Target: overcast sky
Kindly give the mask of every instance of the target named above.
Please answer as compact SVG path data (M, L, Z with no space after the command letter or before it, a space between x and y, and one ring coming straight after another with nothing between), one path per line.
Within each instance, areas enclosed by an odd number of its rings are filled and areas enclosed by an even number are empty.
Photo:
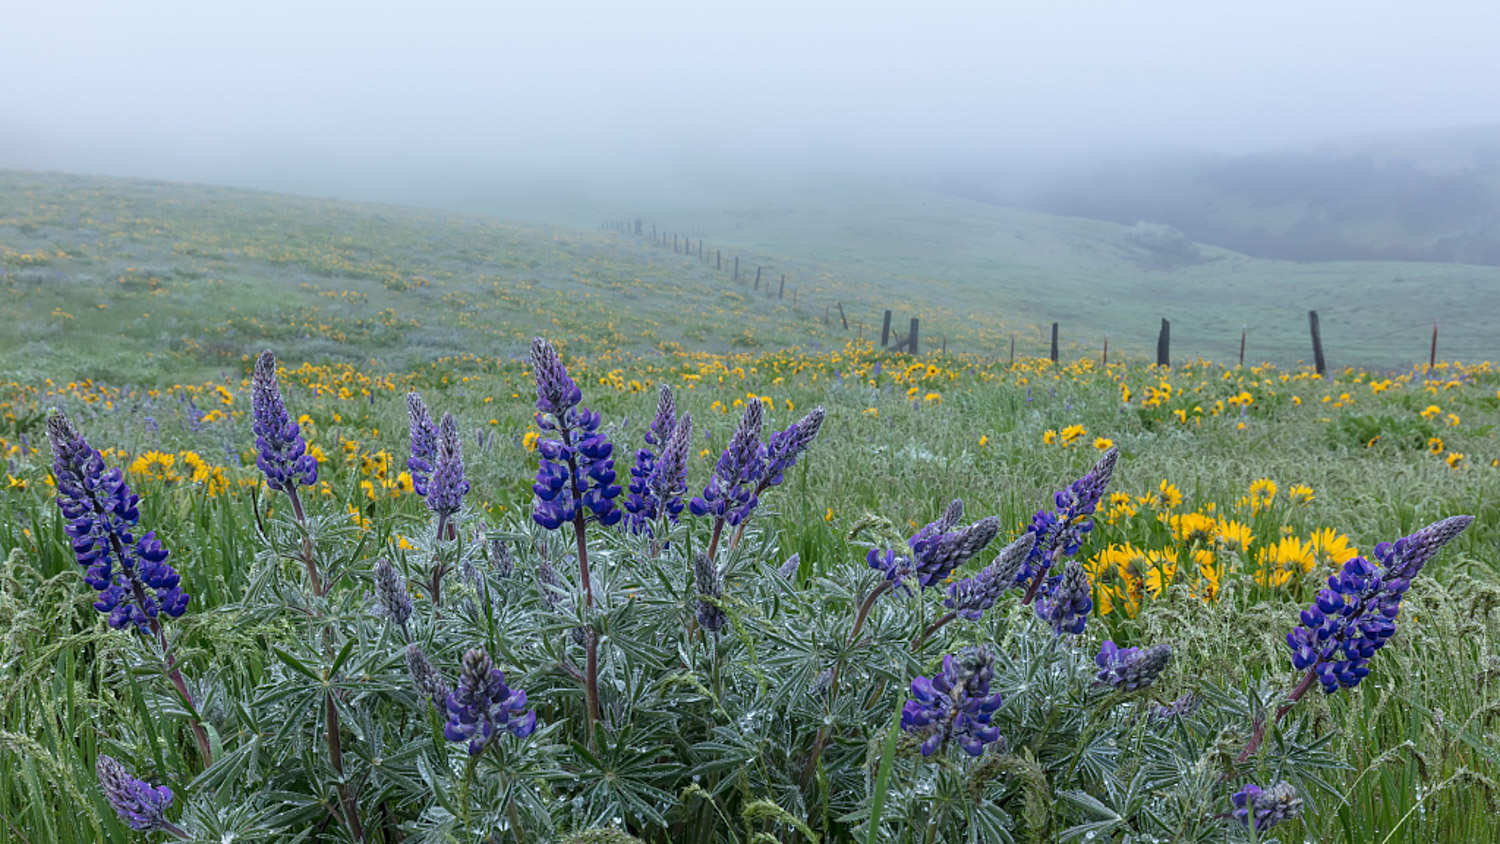
M468 174L625 182L643 170L825 172L925 175L947 160L1052 157L1083 160L1121 149L1162 146L1241 151L1351 135L1500 122L1500 5L1491 0L1406 2L1301 0L1088 2L1080 0L995 0L970 3L694 2L328 2L272 0L13 0L0 16L0 166L195 180L397 200L407 191L416 202L438 182L460 191Z

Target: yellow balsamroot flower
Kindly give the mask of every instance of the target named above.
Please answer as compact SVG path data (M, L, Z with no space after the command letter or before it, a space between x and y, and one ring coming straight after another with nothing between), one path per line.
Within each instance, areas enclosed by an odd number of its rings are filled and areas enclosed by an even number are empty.
M1171 516L1168 522L1176 539L1185 544L1212 542L1217 534L1218 522L1211 516L1198 512L1190 512Z
M535 430L527 430L523 436L522 441L523 448L529 452L535 452L539 438L539 432Z
M1252 482L1249 488L1249 504L1253 515L1264 509L1269 508L1278 492L1278 486L1274 481L1268 478L1261 478Z
M1318 563L1334 566L1340 566L1360 553L1352 544L1349 537L1336 531L1332 528L1322 528L1313 532L1309 538L1309 542Z
M1240 522L1228 519L1219 519L1216 525L1215 542L1222 549L1241 554L1247 552L1250 546L1252 539L1250 528Z
M130 463L127 470L131 474L165 481L180 479L173 473L173 466L176 459L174 454L152 450L143 453Z
M321 464L327 462L328 457L324 450L318 445L310 442L307 446L307 453L315 458L317 463Z
M1431 419L1442 413L1440 406L1436 405L1429 405L1419 413L1425 419Z
M824 515L825 522L831 523L834 517L834 512L830 506L826 511Z
M1217 561L1216 555L1210 550L1201 548L1194 550L1192 557L1195 568L1195 578L1189 585L1190 593L1206 602L1216 601L1219 596L1223 570L1223 565Z
M7 473L8 484L7 489L27 490L28 482L24 479L16 477Z
M1441 455L1445 450L1445 446L1443 440L1439 437L1431 437L1427 443L1427 448L1430 454L1435 455Z
M1173 510L1182 503L1182 494L1178 488L1168 480L1164 479L1159 483L1157 496L1153 496L1153 503L1157 503L1162 509Z
M863 414L869 416L878 418L879 412L877 408L873 407L867 407L863 412Z
M1294 484L1287 490L1287 497L1292 503L1307 504L1315 498L1313 488L1304 484Z
M1445 461L1450 468L1451 469L1457 469L1465 455L1463 453L1450 451L1446 454Z
M988 439L987 435L982 434L977 442L980 447L986 447L988 443Z
M1114 446L1113 440L1103 437L1099 437L1094 440L1093 445L1097 450L1104 451Z
M401 493L408 494L412 494L415 492L414 487L414 481L410 473L406 471L402 471L398 475L396 483L396 487Z
M371 520L363 515L357 506L351 503L347 505L347 510L353 523L362 531L370 529L372 523Z
M1458 427L1460 424L1460 419L1459 415L1450 412L1447 416L1447 422L1450 427Z
M1043 434L1043 443L1049 445L1053 445L1057 443L1058 439L1057 431L1052 429L1047 429Z
M1275 545L1263 548L1256 555L1257 569L1254 577L1259 585L1279 588L1290 582L1293 577L1312 571L1316 564L1316 559L1311 544L1303 541L1294 536L1282 536Z
M923 398L924 402L937 403L941 403L941 394L937 392L927 392Z
M1064 447L1072 445L1078 439L1086 435L1087 431L1082 425L1075 424L1063 428L1059 435L1061 440L1061 443Z

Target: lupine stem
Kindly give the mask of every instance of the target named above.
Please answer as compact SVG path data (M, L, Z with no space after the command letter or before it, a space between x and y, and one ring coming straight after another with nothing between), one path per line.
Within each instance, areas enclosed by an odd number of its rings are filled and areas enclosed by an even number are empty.
M291 502L295 518L303 529L303 534L301 547L303 560L305 564L310 584L314 593L319 596L326 594L315 562L311 540L307 533L305 513L294 483L286 486L286 492Z
M1278 723L1292 708L1301 697L1310 690L1317 676L1315 665L1306 674L1290 694L1284 704L1277 708L1271 723ZM1262 718L1257 721L1255 729L1249 742L1236 759L1236 763L1242 763L1255 753L1263 740L1268 727L1266 720Z
M716 553L720 540L725 521L724 517L720 516L715 521L709 545L706 553L709 560L712 561L716 559Z
M1028 605L1032 602L1039 590L1045 578L1047 570L1043 569L1037 573L1030 584L1021 601L1022 605Z
M561 425L559 429L564 444L568 449L569 480L576 510L573 521L581 584L584 592L586 611L593 608L593 596L589 570L586 531L586 516L582 499L582 494L578 481L578 466L567 427ZM586 735L590 741L593 737L596 724L600 717L600 706L598 690L597 638L589 627L585 641L586 655L584 687L587 714L586 721Z
M912 641L911 646L912 650L914 651L920 648L930 636L958 616L956 611L949 611L940 617L922 631L922 633Z
M344 781L344 771L341 746L340 723L334 699L334 694L331 690L326 693L326 725L331 765L339 779L337 787L345 820L355 840L364 840L364 834L355 799L349 792Z
M878 598L894 586L894 581L886 580L875 587L859 606L847 642L847 646L852 646L858 641L858 635L869 612ZM816 767L829 736L830 725L825 724L819 731L810 754L809 760L804 771L804 778L810 775ZM829 687L830 702L837 693L837 686L842 663L836 663L831 671Z

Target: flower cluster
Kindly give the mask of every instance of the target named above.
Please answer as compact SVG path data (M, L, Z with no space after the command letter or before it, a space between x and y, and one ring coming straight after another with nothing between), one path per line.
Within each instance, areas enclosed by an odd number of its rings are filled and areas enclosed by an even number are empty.
M1003 593L1014 586L1016 574L1025 562L1037 537L1028 531L1003 548L990 564L974 576L960 580L949 585L945 605L960 616L976 621L980 619L983 613L995 604Z
M745 520L758 503L756 489L765 467L762 445L759 440L763 422L763 409L760 401L752 401L746 404L745 411L729 442L716 464L714 471L701 496L693 498L688 506L694 516L712 515L733 525L738 525Z
M1028 529L1036 538L1026 561L1016 575L1016 585L1031 584L1033 590L1039 587L1039 582L1059 560L1073 555L1080 549L1084 538L1093 529L1092 517L1111 478L1118 459L1118 449L1111 446L1087 473L1053 496L1055 509L1038 511Z
M900 586L907 576L915 576L922 589L941 583L958 567L985 548L999 532L999 517L989 517L962 528L954 529L963 513L963 501L955 499L939 519L926 525L907 540L908 554L898 554L894 549L873 549L866 554L869 567L886 572L886 579Z
M183 615L190 598L181 588L179 575L167 561L168 553L151 531L136 539L131 530L139 523L138 496L131 491L118 468L107 468L99 452L91 447L63 414L56 414L47 421L47 432L54 456L53 473L56 483L56 501L66 522L65 529L79 565L85 568L84 580L100 594L93 607L109 616L109 624L117 630L131 624L144 634L162 612L171 617Z
M615 482L613 445L599 427L602 419L599 414L579 405L582 393L567 373L555 351L544 339L533 340L531 354L537 388L538 426L556 434L538 443L538 450L542 457L533 490L538 499L532 518L548 531L589 515L605 526L616 524L623 516L613 500L623 491Z
M289 415L278 386L275 355L266 349L257 359L252 380L252 399L253 431L256 437L256 464L265 475L270 489L292 492L297 485L311 486L317 480L317 459L308 452L300 427Z
M413 391L407 394L410 447L410 455L405 463L412 478L412 486L416 494L423 496L427 494L427 480L437 459L438 431L427 406L417 392Z
M451 414L445 412L438 427L437 458L425 494L428 507L442 520L446 520L460 509L463 497L469 489L464 470L461 442L456 423Z
M134 777L116 759L101 753L96 760L96 772L104 797L122 820L136 831L169 830L176 828L165 818L165 811L172 803L175 795L167 786L152 786L148 783Z
M1164 644L1156 645L1144 650L1134 647L1120 649L1112 640L1106 640L1095 660L1099 670L1095 682L1126 692L1135 691L1150 685L1165 668L1172 656L1171 646Z
M1055 633L1082 634L1093 606L1090 583L1084 568L1076 561L1070 561L1060 575L1055 575L1048 579L1048 590L1036 600L1036 614L1051 625Z
M783 481L785 472L794 466L798 457L809 447L818 434L826 417L825 409L819 406L784 430L773 434L762 450L764 461L763 475L760 485L762 489L780 485Z
M469 755L479 755L495 735L498 728L505 728L520 739L530 735L536 727L535 710L526 710L527 698L525 691L510 689L505 683L503 672L495 668L489 655L483 649L475 648L466 652L463 658L459 687L447 695L446 706L449 718L444 730L445 737L454 742L467 741Z
M413 605L403 577L387 559L381 559L375 564L374 573L376 599L382 613L398 626L404 629L413 611Z
M423 698L432 701L433 705L443 709L450 692L447 683L417 644L409 644L406 650L406 663L414 685Z
M681 493L686 489L687 449L690 442L692 421L689 415L677 416L674 396L669 386L664 384L660 390L656 415L644 438L647 447L637 450L630 474L625 509L629 514L624 523L632 534L650 533L652 521L664 515L676 519L682 508Z
M1347 560L1340 571L1328 578L1328 588L1319 591L1312 605L1302 611L1299 625L1286 635L1295 668L1315 671L1325 693L1356 686L1369 672L1368 662L1393 634L1400 605L1412 579L1436 552L1471 523L1473 516L1457 516L1434 523L1395 543L1377 544L1374 554L1384 567L1380 570L1361 556Z
M911 682L911 698L906 702L901 715L902 730L924 736L921 746L922 755L928 756L942 748L952 738L971 756L981 756L986 745L1000 739L999 727L989 725L993 715L1003 701L1000 693L989 693L994 673L994 656L985 648L968 648L956 655L944 655L942 670L931 678L919 676Z
M1282 822L1300 816L1302 808L1302 801L1291 784L1283 781L1263 790L1255 784L1248 784L1232 796L1234 808L1233 816L1247 826L1252 823L1257 831L1264 831Z

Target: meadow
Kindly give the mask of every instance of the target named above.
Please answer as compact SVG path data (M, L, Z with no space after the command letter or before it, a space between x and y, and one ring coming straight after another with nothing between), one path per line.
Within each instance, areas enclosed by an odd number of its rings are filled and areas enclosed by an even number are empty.
M1486 841L1500 839L1500 657L1497 645L1500 374L1489 362L1312 372L1308 367L1066 358L886 353L821 325L820 313L736 292L708 270L609 233L521 228L440 214L170 186L8 173L4 263L9 294L0 442L8 465L0 494L0 841L237 840L784 842L819 841ZM1391 560L1387 543L1460 513L1475 517L1412 581L1368 675L1324 695L1285 638L1357 559ZM79 536L123 536L159 541L180 583L162 574L155 549L111 546L156 592L112 599L91 584L99 556ZM58 500L123 495L104 467L117 468L139 508L63 511ZM1260 786L1277 816L1242 823L1233 800ZM678 486L641 511L669 452L682 456ZM1050 573L1003 568L1047 541ZM556 367L524 354L536 333L556 340ZM482 264L520 262L488 279L460 262L465 248ZM553 481L570 475L592 485L593 497L560 495ZM297 242L287 219L326 218ZM1142 650L1111 664L1106 643ZM379 212L403 222L361 230Z

